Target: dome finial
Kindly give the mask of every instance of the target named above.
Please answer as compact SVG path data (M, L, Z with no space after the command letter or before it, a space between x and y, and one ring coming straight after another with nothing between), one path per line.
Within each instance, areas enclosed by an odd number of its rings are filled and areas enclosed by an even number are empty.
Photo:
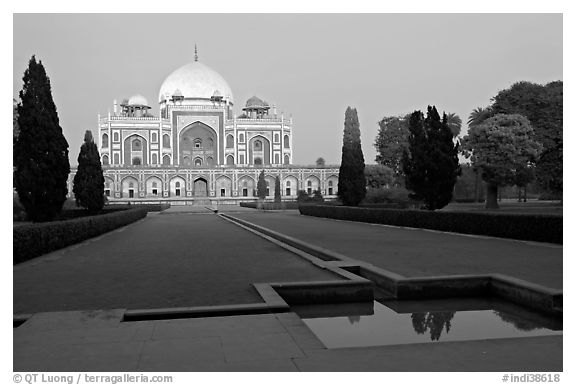
M195 43L195 62L199 61L198 60L198 53L197 46Z

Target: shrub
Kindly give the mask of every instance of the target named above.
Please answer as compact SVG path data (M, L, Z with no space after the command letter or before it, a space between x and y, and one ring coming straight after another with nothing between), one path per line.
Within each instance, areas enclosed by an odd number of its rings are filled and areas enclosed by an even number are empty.
M267 210L295 210L299 208L299 203L291 201L292 202L283 202L279 203L275 202L264 202L258 201L260 202L240 202L240 206L242 207L258 209Z
M297 202L303 203L308 201L310 198L308 194L305 190L298 190L297 193Z
M114 204L106 206L104 210L124 210L132 208L139 208L143 209L147 212L153 212L164 211L170 207L170 203L164 203L142 204L132 204L130 202L126 204Z
M35 224L28 224L13 227L13 263L16 264L85 240L139 220L147 215L146 211L140 208L118 211L107 214L79 218L63 221L50 222Z
M322 195L320 190L315 190L313 196L310 200L313 202L324 202L324 199Z
M523 240L563 244L563 239L562 231L563 227L562 216L556 215L544 215L497 213L456 212L432 212L420 210L404 210L346 207L322 205L301 205L299 209L301 214L306 215L353 221L384 224L405 227L421 228L460 233L482 235Z

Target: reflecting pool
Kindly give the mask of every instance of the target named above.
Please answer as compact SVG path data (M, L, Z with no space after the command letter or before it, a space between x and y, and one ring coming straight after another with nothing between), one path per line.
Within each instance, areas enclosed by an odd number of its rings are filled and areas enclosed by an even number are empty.
M433 343L441 341L450 341L554 335L562 335L562 319L558 317L549 317L503 301L488 299L450 299L444 300L410 301L385 301L370 303L302 306L292 307L292 311L296 312L323 343L329 348L388 345L419 343Z

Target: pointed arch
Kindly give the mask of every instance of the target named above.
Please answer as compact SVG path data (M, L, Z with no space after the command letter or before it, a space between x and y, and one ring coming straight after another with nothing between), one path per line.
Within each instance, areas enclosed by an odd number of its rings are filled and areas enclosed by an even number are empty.
M271 144L269 139L261 135L256 135L249 139L248 146L248 163L252 165L271 165Z
M216 184L216 192L218 196L222 196L223 197L228 196L232 196L232 179L226 175L222 175L217 178L215 182Z
M147 152L148 154L148 143L146 139L141 135L135 133L128 136L124 139L124 165L148 165ZM134 164L133 159L140 158L140 164Z

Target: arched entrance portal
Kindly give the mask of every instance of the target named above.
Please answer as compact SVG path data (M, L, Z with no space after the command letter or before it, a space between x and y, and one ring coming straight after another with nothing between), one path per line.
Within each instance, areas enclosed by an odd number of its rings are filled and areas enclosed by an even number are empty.
M208 195L208 186L207 182L204 178L200 178L194 181L193 193L195 197L207 197Z

